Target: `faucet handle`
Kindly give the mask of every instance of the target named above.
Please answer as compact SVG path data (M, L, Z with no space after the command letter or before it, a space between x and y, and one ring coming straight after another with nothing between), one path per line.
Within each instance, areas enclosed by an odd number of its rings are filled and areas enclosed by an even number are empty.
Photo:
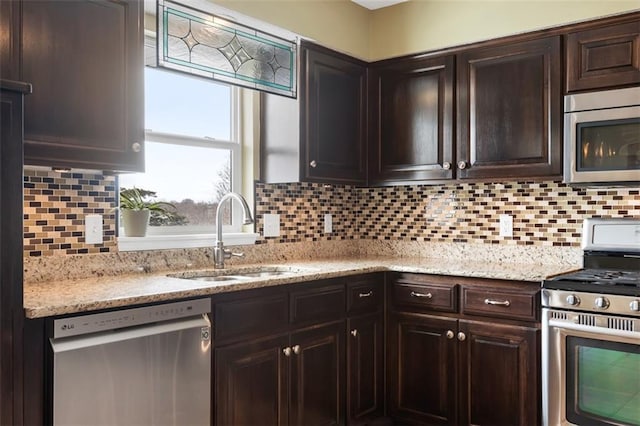
M233 256L234 257L238 257L242 258L246 255L242 252L232 252L232 251L228 249L224 249L224 257L225 259L229 259Z

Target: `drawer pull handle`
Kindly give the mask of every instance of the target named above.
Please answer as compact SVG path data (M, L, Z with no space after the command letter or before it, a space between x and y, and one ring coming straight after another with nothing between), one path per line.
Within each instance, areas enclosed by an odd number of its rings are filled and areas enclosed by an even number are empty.
M355 329L350 332L353 337L357 337L358 333L357 329Z
M358 297L361 298L371 297L373 295L373 291L371 289L369 292L365 293L359 293Z
M299 345L295 345L291 348L293 349L293 353L297 355L298 354L300 353L300 347Z
M289 347L287 347L283 349L283 352L285 356L290 357L291 355L291 348Z
M447 340L448 339L453 339L455 335L453 331L452 330L448 330L446 333Z
M508 300L501 301L488 299L485 299L484 302L487 305L495 305L509 307L510 305L510 301Z
M461 342L466 340L466 336L465 333L461 332L460 331L457 335L458 340L461 341Z
M423 298L431 299L433 297L431 293L420 293L412 291L410 294L412 297Z

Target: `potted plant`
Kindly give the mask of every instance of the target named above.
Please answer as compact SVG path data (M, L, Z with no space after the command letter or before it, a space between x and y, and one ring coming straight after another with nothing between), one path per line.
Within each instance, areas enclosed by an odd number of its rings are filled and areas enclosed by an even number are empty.
M120 191L120 207L121 215L125 236L130 237L145 237L150 217L152 212L170 216L175 213L168 209L175 209L175 205L166 202L156 201L156 192L132 187L134 188L122 188Z

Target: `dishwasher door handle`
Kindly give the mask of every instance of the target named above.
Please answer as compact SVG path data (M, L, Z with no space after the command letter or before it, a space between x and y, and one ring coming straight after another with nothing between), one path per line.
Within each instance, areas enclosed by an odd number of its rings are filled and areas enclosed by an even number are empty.
M210 334L211 323L207 314L203 314L200 316L187 318L175 321L154 323L143 326L119 329L111 331L97 333L57 339L51 338L50 342L54 353L58 353L111 343L166 333L194 328L207 329L202 332L203 339L209 340L211 333Z

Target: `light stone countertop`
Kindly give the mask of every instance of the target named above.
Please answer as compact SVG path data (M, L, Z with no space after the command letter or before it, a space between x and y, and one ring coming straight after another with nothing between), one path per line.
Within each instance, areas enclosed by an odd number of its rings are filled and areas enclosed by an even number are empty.
M83 312L141 304L204 296L220 293L323 279L371 272L392 271L535 282L539 282L547 277L571 271L577 268L565 265L548 265L482 262L433 258L401 258L373 257L361 259L332 259L312 261L291 261L284 263L275 263L233 266L227 269L235 271L251 271L266 267L279 267L292 273L269 277L216 282L178 278L166 276L181 272L194 275L206 270L173 271L158 273L113 276L31 283L24 283L24 305L26 318L37 318Z

